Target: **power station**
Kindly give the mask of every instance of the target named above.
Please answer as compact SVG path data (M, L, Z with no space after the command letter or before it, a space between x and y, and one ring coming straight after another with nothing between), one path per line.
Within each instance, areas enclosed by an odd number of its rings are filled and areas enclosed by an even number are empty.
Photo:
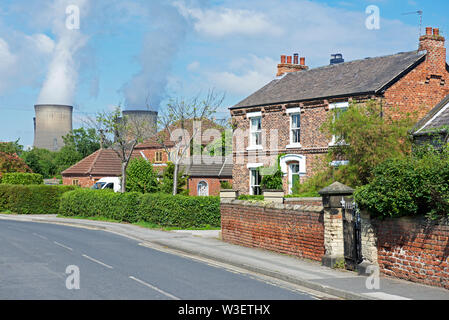
M122 115L127 117L131 123L139 124L145 127L143 139L147 139L155 135L157 131L157 122L158 112L154 111L146 110L122 110Z
M73 107L65 105L35 105L34 132L34 147L45 149L52 151L59 151L64 145L62 137L68 134L72 129L72 119Z

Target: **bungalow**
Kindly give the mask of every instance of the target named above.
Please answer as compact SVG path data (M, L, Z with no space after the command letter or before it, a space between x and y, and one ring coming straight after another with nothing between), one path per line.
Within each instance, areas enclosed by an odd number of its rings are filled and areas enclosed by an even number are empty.
M313 69L309 69L305 64L305 58L300 59L296 53L292 63L292 57L281 56L281 62L278 66L277 78L239 103L230 108L233 126L235 130L233 145L233 187L244 194L260 194L260 167L272 166L281 153L280 163L284 176L283 181L284 193L291 193L295 181L303 181L313 175L322 164L329 149L335 145L335 139L324 134L319 128L329 115L329 110L336 109L343 111L353 102L363 102L372 99L378 100L383 109L383 113L399 118L403 112L415 112L421 118L449 93L449 67L446 61L445 37L441 36L438 29L426 28L426 34L420 37L419 49L386 56L346 62L339 56L334 55L330 65Z

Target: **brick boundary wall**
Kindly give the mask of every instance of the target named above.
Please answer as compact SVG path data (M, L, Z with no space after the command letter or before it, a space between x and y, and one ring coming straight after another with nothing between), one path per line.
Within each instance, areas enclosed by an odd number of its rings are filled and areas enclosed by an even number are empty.
M322 198L320 197L314 197L310 198L285 198L284 203L290 205L312 206L322 206Z
M378 265L381 273L392 277L443 288L449 289L449 220L445 219L438 222L426 220L424 217L408 217L382 220L376 219L371 219L366 213L362 215L362 227L364 226L372 238L371 246L366 242L362 242L362 250L374 252L370 263Z
M325 253L324 238L323 207L309 206L296 206L281 204L268 204L263 202L259 203L245 201L221 199L222 237L223 241L248 247L265 249L302 258L320 261Z

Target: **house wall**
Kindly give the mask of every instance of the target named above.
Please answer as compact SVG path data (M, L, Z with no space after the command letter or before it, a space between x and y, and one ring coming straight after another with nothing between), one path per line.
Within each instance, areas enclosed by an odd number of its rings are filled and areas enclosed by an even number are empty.
M255 204L244 201L232 200L222 200L221 205L222 239L227 242L239 245L250 247L260 248L313 260L320 261L325 252L324 245L324 234L323 211L323 207L306 207L277 204Z
M227 181L231 183L232 183L232 179L230 178L225 179L214 177L208 177L204 178L198 177L194 177L196 178L189 178L188 181L189 195L194 196L198 196L198 183L202 181L206 181L208 183L209 191L209 196L219 196L220 194L221 184L220 186L220 181Z
M90 188L100 179L104 177L88 177L84 176L76 177L64 177L63 175L63 185L73 185L73 181L78 179L79 183L78 185L83 188Z

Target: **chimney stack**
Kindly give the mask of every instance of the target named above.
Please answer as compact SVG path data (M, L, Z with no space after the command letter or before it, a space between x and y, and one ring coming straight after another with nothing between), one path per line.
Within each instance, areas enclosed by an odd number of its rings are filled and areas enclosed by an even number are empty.
M281 55L281 62L278 66L278 72L276 76L278 77L283 75L287 73L300 71L304 70L308 70L308 68L305 64L305 58L303 57L299 58L299 54L295 53L293 56L293 64L292 61L292 56Z
M445 71L446 65L446 58L445 37L441 36L438 28L426 27L426 34L420 37L419 51L427 51L426 61L427 69L434 74L439 75L443 75Z

